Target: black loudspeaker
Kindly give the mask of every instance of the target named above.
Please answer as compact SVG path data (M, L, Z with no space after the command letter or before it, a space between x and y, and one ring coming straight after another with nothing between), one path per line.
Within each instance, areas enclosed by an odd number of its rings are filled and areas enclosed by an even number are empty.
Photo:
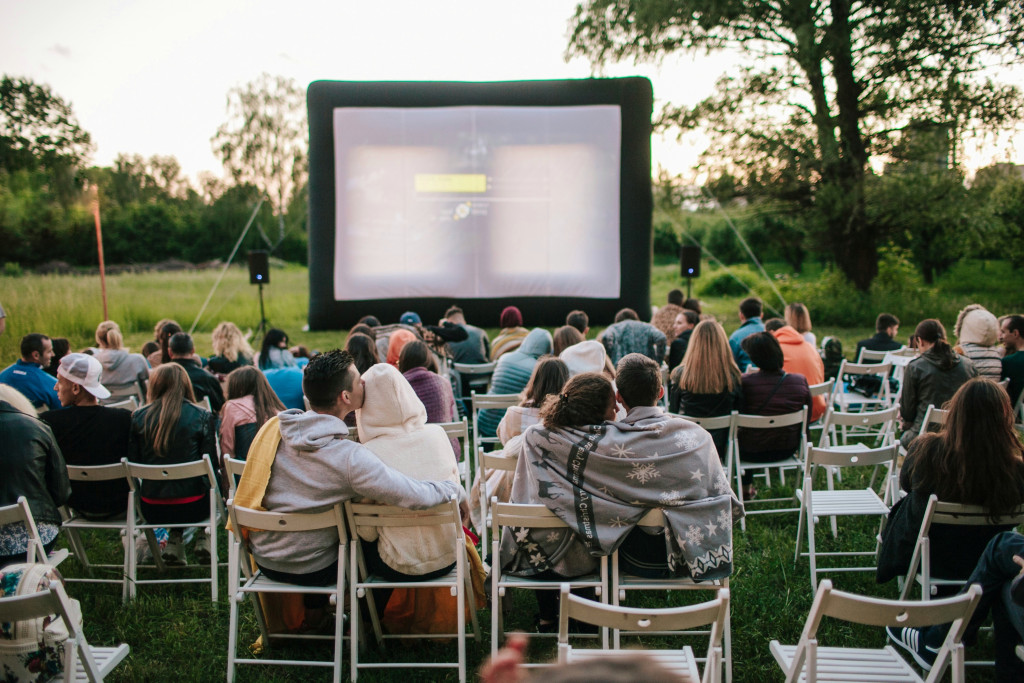
M701 258L701 248L694 246L682 246L680 252L681 276L689 278L700 277Z
M269 284L270 280L270 275L268 259L268 252L264 250L254 250L248 252L248 259L250 279L250 284Z

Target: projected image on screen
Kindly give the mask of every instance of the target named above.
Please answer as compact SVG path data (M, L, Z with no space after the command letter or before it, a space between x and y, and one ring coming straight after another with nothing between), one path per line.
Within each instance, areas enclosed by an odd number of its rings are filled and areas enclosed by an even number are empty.
M619 240L620 107L604 106L528 107L337 108L333 112L336 181L334 292L337 301L409 297L488 298L518 296L620 297Z

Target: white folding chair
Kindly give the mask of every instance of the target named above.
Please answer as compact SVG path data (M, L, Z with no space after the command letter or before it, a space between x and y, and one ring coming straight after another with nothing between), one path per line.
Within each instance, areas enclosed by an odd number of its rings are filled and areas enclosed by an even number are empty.
M729 614L729 590L724 588L718 589L716 599L690 606L656 609L630 608L596 602L571 594L569 583L560 585L560 603L558 651L559 663L568 664L586 661L636 656L640 654L652 658L662 666L678 675L681 681L709 683L719 683L721 679L722 640ZM569 618L600 627L642 633L689 632L696 627L709 626L709 645L704 660L704 674L700 676L697 666L698 660L689 644L680 649L583 649L570 647L568 640Z
M513 477L518 463L518 458L505 456L503 451L493 451L489 453L485 452L481 449L478 454L481 476L479 492L482 526L477 530L480 538L481 553L485 558L488 545L488 533L491 528L491 514L489 508L489 502L492 497L488 490L486 478L489 471L496 470L507 472L506 477Z
M479 411L484 410L505 410L510 407L518 405L522 398L519 394L479 394L471 392L472 408L473 454L478 454L483 444L500 444L500 440L497 436L481 437L479 427ZM477 460L474 464L470 479L475 479L476 474L479 470L480 464Z
M228 506L236 548L231 557L228 576L230 605L227 682L235 681L237 665L312 666L332 669L334 683L340 683L343 637L345 582L348 538L341 506L337 505L323 512L310 514L259 511L236 506L229 499ZM305 586L271 580L255 567L247 536L253 532L298 533L335 528L339 535L337 577L334 584L326 586ZM330 603L336 607L334 635L285 633L270 633L267 628L267 622L259 596L266 593L287 594L327 594ZM247 599L252 603L264 646L270 647L275 642L315 641L328 642L333 640L333 655L330 660L302 659L297 660L237 657L239 619L239 605Z
M623 572L619 564L619 551L615 550L610 559L611 573L610 593L613 605L618 606L626 599L627 591L651 591L656 590L668 593L675 590L686 591L702 590L727 591L729 587L729 577L697 583L689 577L662 579L653 579L637 576ZM731 628L730 610L727 603L722 636L722 643L724 655L720 657L720 663L724 665L726 683L732 683ZM638 630L625 630L618 629L613 631L613 648L619 649L621 635L667 635L681 630L673 628L663 632L648 626ZM662 509L652 509L638 522L636 526L662 529L667 526ZM685 632L694 635L710 635L709 630ZM707 663L702 657L695 661ZM722 677L720 671L716 678Z
M961 641L964 630L981 597L981 586L973 585L966 594L929 603L886 600L833 590L831 580L821 580L798 645L781 645L776 639L770 642L770 651L785 674L787 683L846 680L867 683L876 681L922 683L934 683L942 679L947 668L952 667L952 683L964 683L964 649ZM878 649L823 647L818 644L818 630L824 617L877 627L922 627L951 623L950 629L927 678L922 679L891 645Z
M22 596L0 598L0 622L19 622L48 617L54 614L59 615L68 630L68 639L64 646L64 681L88 681L92 683L102 681L128 654L129 646L123 643L115 647L94 647L89 644L75 617L79 610L73 608L63 586L59 581L51 582L49 589Z
M798 523L794 564L801 555L809 558L812 589L817 590L817 574L823 572L875 571L875 567L818 567L817 562L818 558L877 556L881 532L890 509L870 486L862 490L833 490L831 486L826 490L814 490L813 483L816 467L832 468L889 465L889 471L894 473L897 450L895 443L881 448L857 451L815 448L809 447L805 463L803 488L796 493L801 505ZM816 546L815 532L818 518L829 516L833 521L840 516L880 516L879 541L873 551L819 551ZM807 529L808 552L800 553L802 530L806 522Z
M825 397L826 404L829 404L835 385L835 379L829 379L824 382L816 384L809 385L809 389L812 401L812 408L814 399L821 396ZM811 422L808 427L809 430L814 430L822 428L824 414L817 419Z
M66 518L62 523L62 529L67 535L70 546L76 559L88 573L89 577L64 577L67 582L122 584L122 600L127 602L129 595L129 555L135 552L134 544L129 542L128 523L128 504L122 513L103 519L88 519L70 509L66 510ZM123 560L121 565L106 563L94 563L90 561L80 532L100 530L116 531L120 537L123 548ZM67 465L69 481L76 482L126 481L125 467L120 462L115 464L90 466ZM106 571L120 570L120 579L103 578L95 578L94 569ZM159 548L151 530L147 536L151 549Z
M726 452L718 454L724 466L727 479L731 478L732 459L731 455L735 446L736 426L738 411L732 411L729 415L714 417L696 417L678 413L678 417L697 424L707 431L722 429L728 429Z
M818 447L847 452L867 451L870 447L862 443L849 443L849 436L852 431L861 434L876 434L874 447L883 447L895 442L895 430L897 411L895 407L876 411L854 412L844 412L835 410L831 405L827 410L822 422L822 431L819 438ZM895 492L899 489L892 489L889 485L896 470L888 470L883 483L882 500L891 506ZM827 468L829 489L833 489L833 468ZM875 467L869 485L873 488L880 467ZM833 535L837 534L835 518L832 519Z
M135 395L131 395L126 398L115 402L105 403L103 405L108 408L118 408L128 410L133 412L141 406L139 400Z
M25 496L19 496L16 504L0 507L0 527L9 524L21 523L25 528L28 538L25 561L29 563L44 563L56 566L69 556L68 549L55 549L51 554L46 552L37 527Z
M110 392L110 396L106 399L101 399L99 403L107 407L116 407L127 408L127 406L122 405L125 401L134 399L136 408L145 403L145 395L138 381L128 383L115 385L109 384L103 384Z
M492 375L496 366L497 362L490 362L479 364L473 364L453 362L453 369L457 371L462 379L466 381L472 391L480 390L480 393L485 393L488 389Z
M907 348L905 346L893 351L876 351L861 347L860 352L855 362L858 364L877 363L885 362L888 356Z
M470 476L471 460L469 430L467 418L463 417L460 421L439 423L449 438L457 438L462 456L458 464L459 472L464 488L468 491L472 483Z
M501 529L507 527L511 533L520 533L533 529L571 529L546 506L537 504L499 503L495 497L491 500L492 532L491 595L491 646L492 656L497 653L499 641L504 635L502 601L508 589L558 589L564 582L574 588L593 588L601 601L607 602L608 570L608 557L600 557L598 572L568 579L550 580L516 576L503 573L500 558ZM602 644L607 648L607 631L603 631ZM548 665L527 663L526 668L540 667ZM544 634L534 634L539 637Z
M234 498L237 488L237 479L241 477L245 467L246 461L231 457L230 454L225 454L223 461L225 474L227 478L229 497Z
M448 502L429 509L416 511L390 506L345 502L345 510L353 540L350 558L351 677L354 682L360 669L422 668L457 668L460 683L466 681L466 612L469 608L475 638L480 639L475 600L469 569L465 537L457 500L453 498ZM369 573L363 557L358 537L360 527L426 527L430 526L451 527L451 540L456 560L454 569L445 576L436 579L404 582L391 581ZM383 634L380 618L372 593L373 588L448 588L456 599L457 632L448 634ZM457 638L458 656L457 662L398 662L394 661L364 662L359 661L360 611L359 598L365 599L378 646L384 652L386 639L433 638Z
M764 470L766 474L769 468L779 468L780 472L786 469L803 470L802 456L806 450L806 430L808 409L804 407L799 411L780 415L766 416L738 414L736 420L737 438L734 443L732 460L733 464L732 474L735 478L737 495L745 508L746 515L761 514L776 514L790 512L799 512L799 507L759 509L750 509L750 504L782 503L796 503L795 498L783 498L757 499L748 503L744 503L742 477L747 470ZM775 429L799 424L800 435L799 444L793 456L780 461L768 463L746 463L741 460L738 433L738 429ZM745 517L741 522L741 529L745 530Z
M915 583L921 586L921 600L927 601L937 594L938 587L944 585L960 586L964 583L963 579L937 577L933 575L931 564L931 543L929 535L933 524L941 524L963 526L1001 526L1008 525L1017 526L1024 523L1024 507L1019 508L1008 516L992 519L987 509L980 506L966 505L941 501L933 493L929 498L916 542L906 578L904 580L900 598L904 600L908 599Z
M159 548L153 546L152 530L157 528L178 529L195 528L205 530L210 542L210 576L206 578L150 579L142 580L138 578L139 564L134 552L129 552L129 598L135 598L137 585L173 583L211 583L211 600L217 602L218 586L217 516L223 505L216 476L208 454L204 454L202 460L182 464L162 465L143 465L122 460L129 483L128 538L132 548L139 533L145 533L149 539L153 552L156 568L164 571L168 568L161 559ZM144 522L140 502L140 483L147 480L164 481L189 479L206 477L209 484L209 513L207 518L198 522L169 524L152 524ZM174 567L186 571L188 566Z
M843 412L854 412L858 410L864 410L869 406L884 409L893 405L893 398L890 392L888 379L894 366L891 362L871 363L863 364L851 363L844 359L836 376L836 382L830 403ZM843 378L848 375L859 376L873 375L879 378L880 387L876 395L871 397L845 390Z

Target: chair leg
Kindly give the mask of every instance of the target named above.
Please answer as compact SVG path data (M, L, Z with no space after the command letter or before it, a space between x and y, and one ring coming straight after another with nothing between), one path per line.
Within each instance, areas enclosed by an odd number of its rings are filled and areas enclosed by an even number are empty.
M794 560L794 565L798 564L802 539L803 527L806 514L806 498L801 503L800 511L798 517L798 527L796 537Z
M810 568L810 575L812 587L812 592L817 591L816 570L815 522L815 520L812 503L808 495L805 495L806 519L808 543L808 552ZM809 494L809 486L804 489Z
M71 549L80 565L86 570L90 577L93 576L93 569L89 562L85 548L77 529L67 527L66 532Z
M229 596L230 609L229 607L229 630L228 653L227 676L227 683L231 683L235 680L237 636L238 620L238 600L236 600L236 596L233 594Z
M218 560L217 527L211 522L210 526L205 528L210 542L211 596L212 602L216 603L218 598L219 583Z

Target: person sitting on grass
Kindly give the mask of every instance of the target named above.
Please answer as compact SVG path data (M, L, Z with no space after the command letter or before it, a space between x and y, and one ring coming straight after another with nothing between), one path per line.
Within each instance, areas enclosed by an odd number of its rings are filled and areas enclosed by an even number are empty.
M730 488L710 435L696 424L664 412L657 404L663 393L659 364L641 354L628 354L616 366L617 393L605 376L589 372L571 378L558 395L548 396L540 412L542 424L529 427L523 434L523 452L517 464L511 500L518 503L544 504L569 526L563 530L503 530L501 542L501 566L510 574L555 579L585 575L598 569L598 558L619 549L620 569L652 580L686 575L698 580L723 578L731 574L732 520L744 513ZM537 590L539 630L551 630L557 627L557 592ZM663 509L668 529L637 528L640 519L653 508ZM615 421L617 400L628 413L623 419ZM701 534L686 533L697 525Z
M451 481L419 481L390 468L364 446L346 438L349 432L343 417L363 405L364 387L351 355L337 348L310 359L301 384L312 410L287 410L267 422L256 437L247 459L247 466L236 491L235 504L250 508L261 507L272 512L318 513L357 497L406 508L421 509L438 505L456 496L464 499L462 487ZM270 579L307 586L327 586L337 580L338 534L335 528L304 532L252 532L249 540L257 564ZM302 597L306 612L306 628L323 628L329 621L326 595L307 594Z
M72 353L61 359L55 388L64 409L45 412L40 418L50 427L68 465L87 466L118 464L128 451L131 411L100 406L97 399L107 399L111 394L99 381L104 370L99 360L86 354ZM127 509L128 491L127 481L122 478L108 481L74 481L68 505L87 519L100 519L124 514Z

